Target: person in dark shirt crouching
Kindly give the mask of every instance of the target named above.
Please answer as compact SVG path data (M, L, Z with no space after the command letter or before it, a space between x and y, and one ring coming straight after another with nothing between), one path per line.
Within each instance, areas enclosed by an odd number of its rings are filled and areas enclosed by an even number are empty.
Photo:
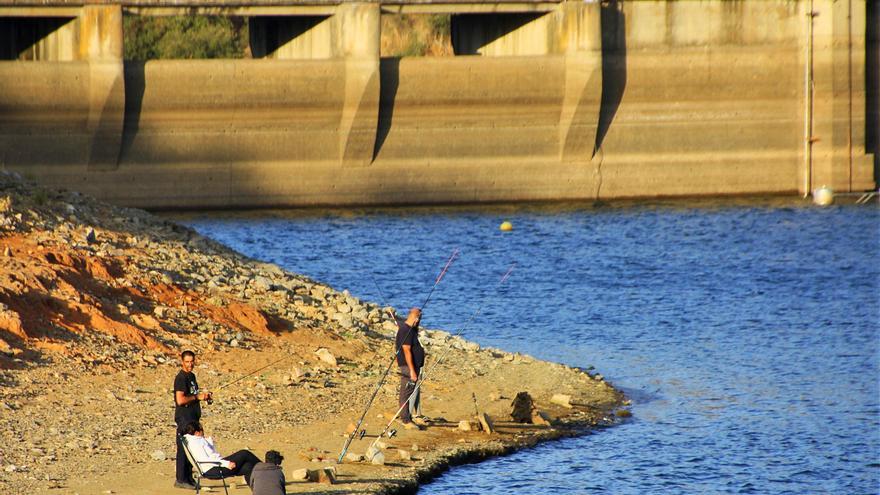
M275 450L271 450L266 453L265 462L258 463L252 470L249 484L254 495L286 495L286 483L283 471L280 466L283 460L283 456Z

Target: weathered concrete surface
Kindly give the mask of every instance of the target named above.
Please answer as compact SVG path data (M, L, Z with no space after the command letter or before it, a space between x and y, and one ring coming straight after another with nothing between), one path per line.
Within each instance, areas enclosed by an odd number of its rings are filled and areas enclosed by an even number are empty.
M454 22L461 50L488 55L378 60L379 5L351 4L333 8L333 15L290 26L280 17L263 24L263 36L299 30L299 37L264 45L262 60L210 60L125 63L123 80L95 70L97 55L83 62L0 62L0 163L52 184L73 187L119 203L150 207L243 207L247 206L499 201L804 192L824 184L841 191L875 188L869 137L876 135L876 118L866 106L878 99L865 89L866 71L866 53L878 53L866 26L878 15L859 1L814 0L813 40L808 32L808 1L715 1L695 2L647 1L563 4L548 13L513 16L462 15ZM95 161L97 129L115 129L120 88L124 88L124 124L118 147L118 167L94 165L114 163L112 141ZM811 101L807 96L807 74L815 81Z

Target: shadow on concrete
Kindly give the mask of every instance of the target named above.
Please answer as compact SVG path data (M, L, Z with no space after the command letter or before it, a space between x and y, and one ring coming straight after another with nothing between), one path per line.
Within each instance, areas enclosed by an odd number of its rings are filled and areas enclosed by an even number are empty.
M125 110L119 162L124 162L128 155L138 131L145 89L145 61L124 61L125 96Z
M880 182L880 2L869 1L866 6L866 57L865 66L866 74L865 86L866 90L865 101L866 108L865 117L865 138L866 152L874 154L874 178L876 182Z
M249 40L253 58L262 58L272 55L275 51L329 18L329 16L262 16L249 18Z
M73 20L73 18L59 18L51 17L47 18L36 17L32 18L0 18L0 60L34 60L47 59L47 54L40 53L38 43L51 34Z
M602 93L593 156L598 152L612 123L623 98L627 81L626 21L622 1L611 0L601 4L602 56Z
M484 46L520 28L547 14L545 13L517 13L513 14L464 14L451 16L451 38L453 49L455 55L479 55L478 50Z
M380 97L378 115L378 120L375 145L373 151L372 159L375 160L379 153L390 131L392 125L395 102L399 84L399 70L400 58L384 58L380 60Z

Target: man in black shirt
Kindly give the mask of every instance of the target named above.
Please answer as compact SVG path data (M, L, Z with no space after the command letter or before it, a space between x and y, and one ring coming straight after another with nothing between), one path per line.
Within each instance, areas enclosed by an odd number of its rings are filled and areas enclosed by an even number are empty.
M187 424L200 421L201 415L200 400L211 400L211 394L206 392L200 394L195 374L192 371L195 365L195 353L190 350L184 350L181 354L181 371L175 376L174 385L175 421L177 426L176 481L174 486L179 488L196 489L192 476L192 466L187 459L182 446L182 440Z
M396 357L400 372L399 406L402 407L400 417L405 427L417 429L419 427L412 422L412 415L419 410L419 391L414 389L419 377L420 371L425 361L425 352L418 339L418 334L421 311L417 308L412 308L405 321L398 321L398 330L395 341Z

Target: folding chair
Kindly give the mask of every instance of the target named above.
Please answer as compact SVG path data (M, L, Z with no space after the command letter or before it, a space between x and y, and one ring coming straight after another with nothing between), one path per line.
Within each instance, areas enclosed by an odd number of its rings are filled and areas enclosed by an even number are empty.
M221 474L210 476L206 476L199 462L196 462L190 450L185 435L180 439L187 458L194 468L194 478L196 489L196 495L200 495L201 484L202 478L217 481L217 480L221 481L226 495L229 495L227 485L225 482L225 477ZM221 466L220 461L203 461L201 463Z

